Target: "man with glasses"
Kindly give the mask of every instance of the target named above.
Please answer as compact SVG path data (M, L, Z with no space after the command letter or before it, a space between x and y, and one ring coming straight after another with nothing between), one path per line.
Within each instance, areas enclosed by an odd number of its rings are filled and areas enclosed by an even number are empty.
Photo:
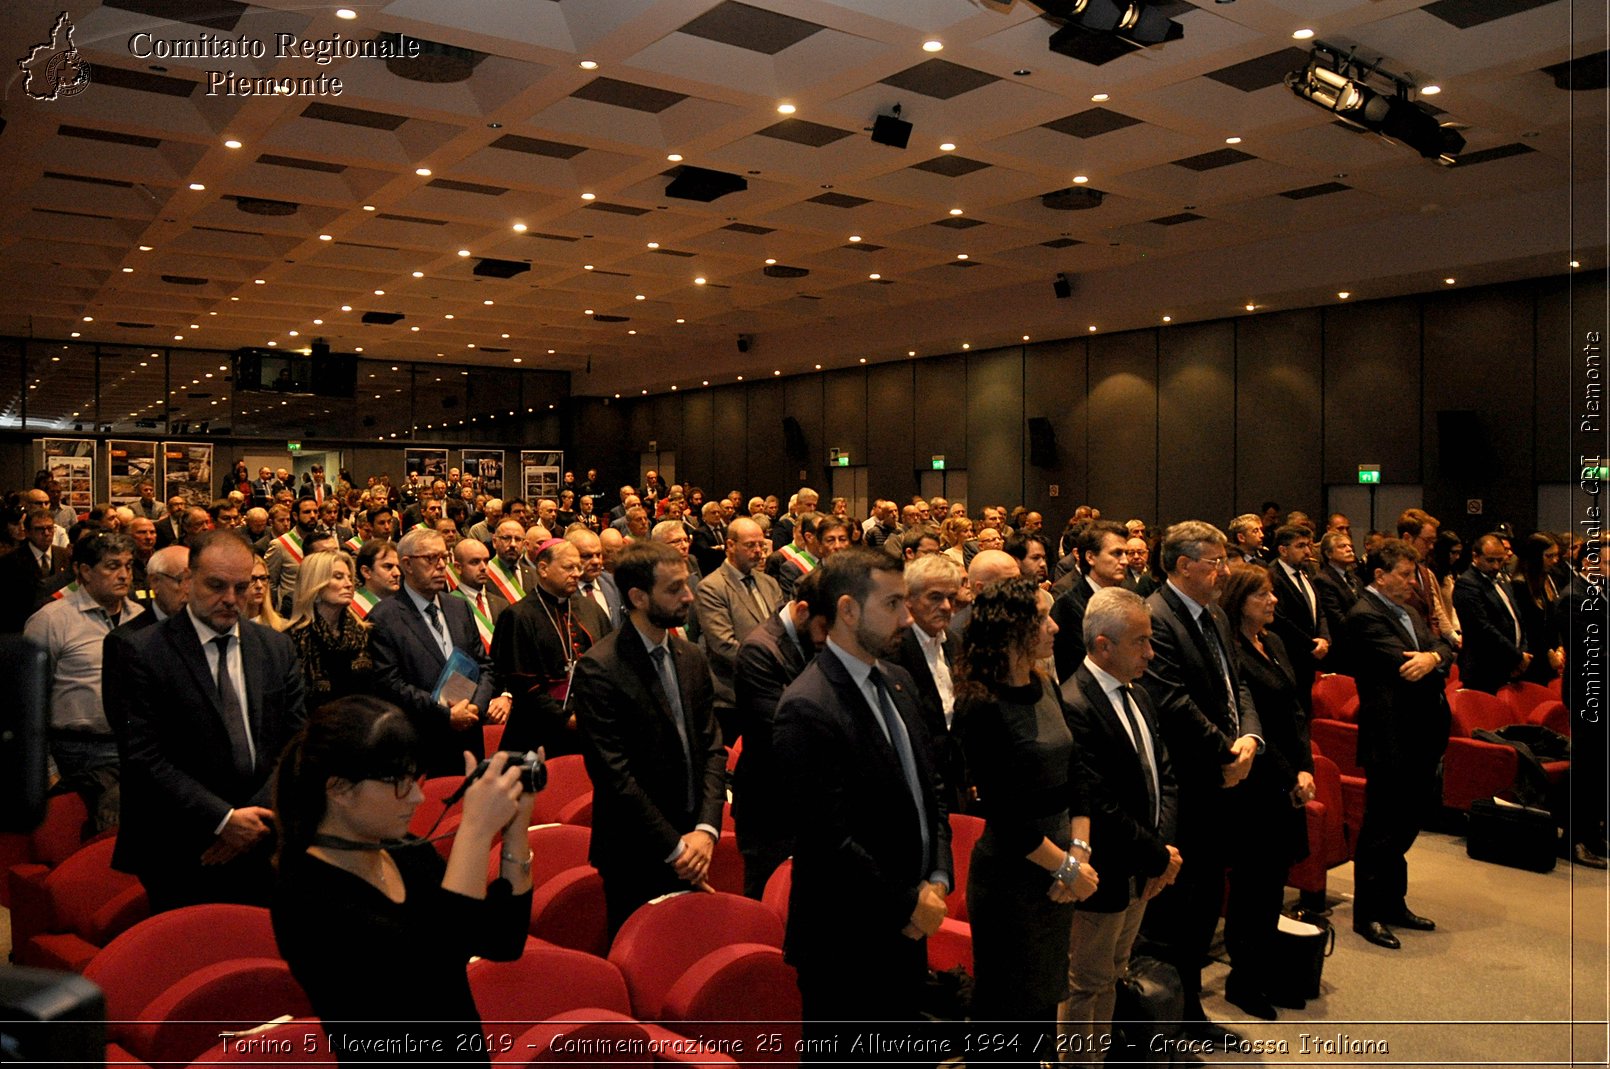
M118 685L128 720L123 737L123 814L115 860L119 866L140 876L154 912L205 902L241 902L266 906L273 884L272 784L278 756L304 720L303 676L292 641L279 632L241 620L255 561L249 547L230 531L203 532L187 552L191 581L186 606L164 621L127 636L126 667Z
M516 699L502 748L522 751L544 745L549 756L579 753L581 741L576 731L574 712L567 699L575 661L612 629L594 600L575 596L584 570L577 545L564 539L548 539L537 547L528 595L502 615L493 634L491 656L500 681Z
M1146 600L1152 611L1154 656L1140 682L1150 696L1178 785L1178 849L1190 862L1148 908L1143 931L1158 947L1158 956L1179 970L1184 997L1184 1030L1188 1036L1218 1044L1230 1042L1231 1033L1208 1022L1201 1004L1201 973L1218 920L1227 874L1243 851L1263 849L1265 844L1242 844L1236 839L1241 792L1233 790L1245 779L1262 744L1260 723L1249 693L1238 674L1229 622L1216 600L1227 569L1227 538L1219 529L1202 521L1186 521L1167 528L1159 549L1167 581ZM1234 940L1239 919L1234 910L1227 919L1227 940Z
M102 653L103 671L102 698L106 718L121 747L126 745L126 734L128 694L126 668L132 648L131 639L142 630L159 624L182 611L188 600L189 581L188 548L171 546L154 552L146 565L146 579L149 585L150 600L142 605L145 611L124 622L107 635ZM114 855L114 867L120 867Z
M0 614L4 615L0 628L9 633L20 632L48 590L61 584L70 575L71 552L54 544L58 528L48 506L30 506L24 520L25 542L0 561Z
M428 775L463 774L463 751L482 757L484 747L480 728L483 710L489 722L507 715L508 702L494 684L494 671L466 601L445 595L447 558L442 536L427 527L415 527L396 546L402 575L401 592L378 603L369 614L369 653L374 665L378 695L404 709L419 734ZM457 651L476 667L470 695L454 699L434 693L444 668Z
M134 546L129 536L104 531L85 535L75 544L72 554L75 584L29 617L23 633L47 653L50 679L50 753L65 785L83 796L97 832L116 825L119 819L118 750L102 706L102 651L105 637L124 620L138 616L143 610L127 598L130 587Z

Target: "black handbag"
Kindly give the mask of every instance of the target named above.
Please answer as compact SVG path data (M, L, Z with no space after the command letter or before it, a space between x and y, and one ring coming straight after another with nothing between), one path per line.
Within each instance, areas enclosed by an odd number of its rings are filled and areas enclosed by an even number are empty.
M1292 993L1305 1000L1319 998L1325 960L1335 950L1336 930L1327 919L1299 911L1294 914L1281 914L1272 950L1271 980L1291 985Z
M1492 799L1477 799L1471 803L1467 836L1467 854L1471 858L1539 872L1549 872L1555 868L1557 855L1557 836L1555 820L1548 810L1500 804Z
M1156 1040L1176 1038L1184 1010L1184 996L1178 971L1172 965L1148 956L1131 956L1127 973L1116 982L1116 995L1113 1046L1106 1059L1111 1064L1150 1064L1157 1061L1156 1052L1165 1048Z

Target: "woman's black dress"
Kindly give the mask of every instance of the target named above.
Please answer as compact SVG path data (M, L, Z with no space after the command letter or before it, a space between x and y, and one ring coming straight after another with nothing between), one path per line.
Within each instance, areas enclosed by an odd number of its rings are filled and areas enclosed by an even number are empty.
M1074 745L1060 697L1050 682L1039 679L1025 686L1003 688L997 696L961 700L954 720L978 790L986 828L972 854L967 885L967 906L972 928L975 979L974 1018L981 1020L1032 1020L1055 1015L1055 1006L1066 994L1073 906L1050 901L1051 874L1025 857L1046 837L1065 849L1071 840L1070 817L1086 813L1086 803L1071 775Z
M446 863L432 846L423 842L391 851L407 891L400 905L358 876L307 855L282 865L271 912L277 944L330 1038L331 1051L342 1064L364 1062L409 1063L409 1057L386 1052L383 1041L407 1040L440 1043L443 1054L414 1054L422 1064L449 1061L489 1062L480 1038L481 1024L465 969L471 956L510 961L522 954L529 924L531 891L514 896L506 879L493 882L484 901L442 889Z

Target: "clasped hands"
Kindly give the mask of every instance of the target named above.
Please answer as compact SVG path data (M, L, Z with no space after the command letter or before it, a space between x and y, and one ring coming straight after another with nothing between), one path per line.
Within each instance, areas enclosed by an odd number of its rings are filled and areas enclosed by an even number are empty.
M947 891L943 884L926 880L919 887L916 907L909 922L902 930L902 934L911 940L919 940L937 932L948 911L946 900Z
M693 885L696 889L708 892L714 889L706 882L713 854L714 841L706 830L696 829L681 836L682 849L670 863L677 877Z
M1257 749L1257 740L1251 736L1243 735L1230 745L1230 750L1234 757L1232 761L1221 766L1223 787L1228 788L1236 786L1245 779L1250 772Z

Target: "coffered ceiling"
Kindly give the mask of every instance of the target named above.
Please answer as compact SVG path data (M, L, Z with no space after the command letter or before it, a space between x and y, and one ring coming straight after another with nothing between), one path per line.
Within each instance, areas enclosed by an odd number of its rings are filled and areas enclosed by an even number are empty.
M1196 0L1157 4L1183 27L1184 38L1094 65L1049 51L1050 26L1029 3L930 0L356 0L350 20L306 0L81 0L66 11L90 83L74 96L38 101L15 67L0 112L0 333L144 345L299 348L315 338L373 357L572 370L577 394L648 390L948 352L1151 325L1377 296L1604 266L1606 173L1605 4L1553 0ZM1442 92L1424 99L1461 126L1469 145L1454 168L1337 123L1282 84L1307 56L1302 28ZM412 38L425 43L416 60L275 58L279 33L300 41ZM12 0L3 18L3 54L22 58L50 39L61 1ZM668 197L665 187L686 165L739 175L748 187L707 202ZM323 77L323 95L227 95L249 79ZM160 53L155 40L186 47L260 41L265 57L186 58ZM896 104L914 129L905 150L872 142L869 127ZM1597 55L1597 82L1571 92L1546 68ZM1053 295L1058 272L1072 280L1071 299Z

